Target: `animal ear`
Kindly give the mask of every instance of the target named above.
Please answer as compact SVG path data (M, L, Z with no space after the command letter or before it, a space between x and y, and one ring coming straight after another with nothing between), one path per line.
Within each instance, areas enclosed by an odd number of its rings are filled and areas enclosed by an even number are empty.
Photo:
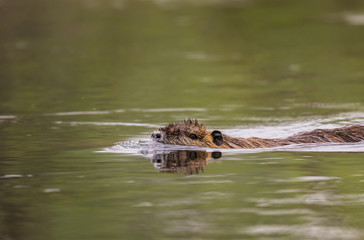
M211 135L213 139L214 144L217 144L215 145L219 146L223 144L223 137L220 131L216 130L214 130L211 134Z

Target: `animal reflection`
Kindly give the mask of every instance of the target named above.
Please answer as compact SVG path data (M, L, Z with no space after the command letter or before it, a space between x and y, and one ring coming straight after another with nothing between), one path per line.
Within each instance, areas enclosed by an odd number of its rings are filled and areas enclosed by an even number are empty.
M151 158L151 162L153 163L155 168L159 169L160 172L171 173L200 174L198 173L203 172L205 166L211 161L218 159L222 156L221 152L210 152L198 150L199 151L193 150L177 150L173 151L161 151L155 152Z

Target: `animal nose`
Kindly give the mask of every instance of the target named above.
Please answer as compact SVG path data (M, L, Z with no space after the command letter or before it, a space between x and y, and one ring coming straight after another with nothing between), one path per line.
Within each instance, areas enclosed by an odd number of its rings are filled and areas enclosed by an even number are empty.
M151 136L153 139L160 140L162 137L161 133L157 132L153 133Z

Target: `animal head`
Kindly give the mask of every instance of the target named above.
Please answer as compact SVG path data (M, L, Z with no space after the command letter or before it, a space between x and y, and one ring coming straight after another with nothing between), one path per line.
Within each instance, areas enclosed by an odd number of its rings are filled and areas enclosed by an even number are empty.
M216 130L212 132L206 129L204 125L199 123L195 120L188 119L180 122L171 123L164 127L160 128L152 134L151 138L155 141L166 144L179 145L193 146L213 148L221 148L224 142L223 140L223 136L220 131Z

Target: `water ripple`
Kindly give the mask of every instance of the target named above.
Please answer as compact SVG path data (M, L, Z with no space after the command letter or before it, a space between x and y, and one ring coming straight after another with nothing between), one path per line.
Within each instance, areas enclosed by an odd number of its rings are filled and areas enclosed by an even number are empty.
M0 179L4 179L17 178L28 177L32 177L34 176L30 174L26 175L12 174L8 174L6 175L0 176Z
M311 239L321 239L325 240L342 239L357 239L362 236L363 236L363 232L355 229L349 228L343 228L339 226L330 226L296 225L258 225L251 227L241 229L240 233L252 235L273 235L282 234L287 235L287 234L296 236L297 237L303 237Z

